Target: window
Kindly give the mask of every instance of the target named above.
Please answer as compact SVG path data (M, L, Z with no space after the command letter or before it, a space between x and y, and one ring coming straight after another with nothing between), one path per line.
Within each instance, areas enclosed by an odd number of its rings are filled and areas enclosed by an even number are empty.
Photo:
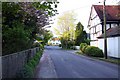
M111 24L111 27L113 27L117 26L117 24Z
M106 29L107 31L110 27L110 24L106 24Z

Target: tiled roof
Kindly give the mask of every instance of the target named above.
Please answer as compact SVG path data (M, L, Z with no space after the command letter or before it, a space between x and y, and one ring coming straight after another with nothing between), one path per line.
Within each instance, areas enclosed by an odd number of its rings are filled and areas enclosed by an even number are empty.
M55 40L59 40L61 39L54 37L56 38L52 38L52 40L57 41Z
M120 36L120 26L115 27L111 28L106 31L106 36L109 37L115 37ZM104 38L104 33L98 37L96 38Z
M120 5L106 5L106 20L109 21L120 21ZM95 9L98 15L102 22L103 20L103 5L93 5L93 6Z

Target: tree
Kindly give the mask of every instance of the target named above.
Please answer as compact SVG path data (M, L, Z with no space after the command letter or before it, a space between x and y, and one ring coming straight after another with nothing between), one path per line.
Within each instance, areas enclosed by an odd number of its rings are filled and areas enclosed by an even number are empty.
M87 34L85 30L84 32L84 27L79 21L76 27L75 34L75 43L78 47L81 43L86 42L87 36Z
M58 2L50 2L44 1L43 3L39 2L33 2L35 3L29 2L3 2L2 5L2 48L3 50L2 55L6 55L9 54L23 50L33 47L33 43L37 36L35 35L39 34L43 34L40 30L46 25L48 25L50 21L49 22L49 17L54 16L56 13L57 12L56 7ZM55 5L53 8L52 5Z
M44 41L43 39L44 43L44 44L48 43L48 40L53 37L53 36L52 32L51 32L47 30L45 30L43 35L44 37Z
M58 23L58 27L57 27L54 29L57 34L60 35L61 35L61 39L62 47L68 48L69 47L68 43L72 41L73 41L75 32L74 30L75 26L75 13L73 12L66 12L61 16L59 17L57 23Z

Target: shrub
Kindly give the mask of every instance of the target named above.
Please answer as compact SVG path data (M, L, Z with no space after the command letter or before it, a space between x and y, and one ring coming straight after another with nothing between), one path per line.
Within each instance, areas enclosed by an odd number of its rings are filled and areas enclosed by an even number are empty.
M30 78L33 76L33 71L32 67L27 64L23 67L23 69L19 71L16 75L16 78ZM22 80L23 79L21 79L21 80Z
M80 49L83 53L85 49L88 45L85 43L81 43L80 45Z
M68 41L67 44L67 49L72 49L73 47L74 42L72 41Z
M41 45L37 42L33 44L33 47L39 47Z
M31 66L27 65L26 64L24 68L26 72L24 73L24 77L27 78L29 78L33 76L33 68Z
M29 64L30 63L32 65L29 65L33 68L36 68L34 67L38 64L37 63L34 59L30 60Z
M38 61L40 56L39 56L37 53L33 59L36 61Z
M103 51L97 47L93 46L88 46L85 50L85 54L89 56L98 57L103 57Z
M83 46L82 50L80 50L84 53L85 53L85 49L89 46L87 45L88 46Z
M42 44L39 45L41 50L45 49L44 48L44 45Z
M89 46L90 44L90 40L88 39L84 39L84 43L88 44Z

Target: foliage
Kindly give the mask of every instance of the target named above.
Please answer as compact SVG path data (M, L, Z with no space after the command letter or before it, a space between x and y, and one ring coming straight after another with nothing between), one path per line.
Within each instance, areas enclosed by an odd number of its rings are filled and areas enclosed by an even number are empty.
M74 44L74 42L72 41L68 41L67 47L68 49L72 49Z
M83 47L88 45L85 43L81 43L80 45L80 49L81 51Z
M42 51L38 51L40 52L37 52L31 60L30 59L28 63L24 65L23 69L20 70L16 75L17 78L33 78L34 74L35 68L39 62L40 59L42 55Z
M80 50L84 53L85 48L88 46L86 43L81 43L80 46Z
M84 43L86 43L86 44L90 45L90 39L84 39Z
M30 34L28 30L24 30L24 28L22 24L21 26L19 22L18 25L16 23L13 28L6 28L9 26L4 26L4 28L2 29L4 29L3 33L2 37L3 35L3 44L4 42L3 46L3 50L4 54L2 55L13 53L19 51L24 50L31 47L30 42L31 41L29 37L30 37Z
M35 42L33 45L33 47L39 47L40 45L40 43L39 42Z
M47 1L49 2L42 2L44 3L36 2L31 5L35 6L35 9L36 7L39 11L39 9L46 12L49 16L54 16L57 12L56 7L57 9L57 4L60 2L56 1L53 1L51 0L51 2Z
M43 42L44 40L44 44L48 43L48 40L53 37L53 36L52 32L46 30L46 32L45 30L43 35L44 37Z
M58 33L57 35L59 35L63 34L68 33L72 36L74 34L75 22L76 21L75 16L76 14L73 12L64 12L66 13L62 13L64 14L62 15L58 18L57 25L58 23L59 27L54 28L55 30L54 29L55 33ZM58 32L56 32L56 31L57 31Z
M86 43L87 35L86 31L82 30L84 29L84 27L79 21L76 27L75 34L75 43L76 41L75 45L79 46L80 43Z
M61 44L62 49L63 48L67 48L67 40L63 37L60 38Z
M54 30L58 36L59 34L61 38L61 44L62 48L70 48L71 47L71 43L69 42L73 42L75 37L75 30L74 32L75 24L75 13L73 12L68 12L64 13L62 16L59 17L57 23L59 26L60 27L54 28Z
M67 49L73 49L74 41L69 40L69 41L64 38L61 38L61 43L63 43L58 46L62 46L60 47Z
M3 33L2 38L3 50L2 55L6 55L9 54L23 50L33 47L38 46L38 44L33 45L34 41L37 37L36 34L44 34L41 31L42 27L46 26L44 25L49 25L50 21L49 17L54 16L57 12L57 10L56 10L58 2L48 2L44 1L44 2L26 2L3 2L2 5L2 35ZM54 7L52 6L53 4L54 6ZM44 41L47 42L47 40ZM44 38L47 39L49 38Z
M22 80L22 78L27 78L31 78L33 75L33 70L29 65L25 65L21 71L16 74L17 79L18 78L21 78L21 79Z
M44 48L44 44L40 44L40 49L43 50Z
M89 56L98 57L103 57L103 51L97 47L93 46L88 46L85 50L85 54Z
M90 46L85 43L81 43L80 46L80 48L81 52L89 56L98 57L103 57L104 55L103 56L103 51L97 47L93 46Z

